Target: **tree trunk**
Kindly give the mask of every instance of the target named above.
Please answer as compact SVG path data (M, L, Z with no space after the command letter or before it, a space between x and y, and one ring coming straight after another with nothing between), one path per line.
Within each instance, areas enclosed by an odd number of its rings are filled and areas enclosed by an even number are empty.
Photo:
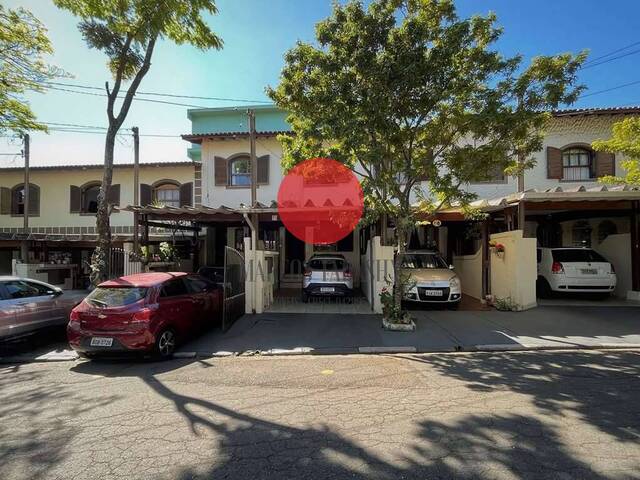
M91 267L92 271L91 278L92 285L95 286L108 278L111 242L110 215L108 200L108 194L112 183L115 141L117 130L114 126L110 126L106 134L104 158L104 168L103 177L100 190L98 197L98 203L96 219L97 245L92 256Z
M394 311L399 313L398 321L402 316L402 300L404 292L404 280L401 275L401 268L402 257L406 249L406 240L407 234L406 227L407 219L396 218L396 228L397 250L395 255L393 268L394 272Z

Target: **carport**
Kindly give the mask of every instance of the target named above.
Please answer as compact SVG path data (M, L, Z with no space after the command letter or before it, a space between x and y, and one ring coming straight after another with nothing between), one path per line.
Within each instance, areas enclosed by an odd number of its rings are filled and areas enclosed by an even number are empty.
M559 187L547 190L530 190L499 198L474 202L473 206L488 214L486 219L477 223L480 230L484 232L477 256L469 255L458 261L463 276L469 288L485 296L521 298L524 305L535 307L536 247L567 247L582 246L594 248L614 265L618 279L618 285L614 293L619 304L622 300L640 301L640 190L625 186L581 185L570 188ZM507 249L501 254L491 247L491 242L504 244Z

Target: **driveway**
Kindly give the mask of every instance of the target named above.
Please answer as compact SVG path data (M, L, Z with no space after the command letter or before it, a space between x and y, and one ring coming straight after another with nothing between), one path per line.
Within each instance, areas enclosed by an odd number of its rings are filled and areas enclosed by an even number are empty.
M265 353L344 353L382 351L425 352L562 348L640 347L640 321L637 308L615 307L554 307L548 306L521 312L474 311L412 311L417 327L415 332L389 332L382 329L380 315L356 315L267 313L260 315L244 315L225 334L216 329L182 347L182 351L203 353L230 352L238 353L259 351Z

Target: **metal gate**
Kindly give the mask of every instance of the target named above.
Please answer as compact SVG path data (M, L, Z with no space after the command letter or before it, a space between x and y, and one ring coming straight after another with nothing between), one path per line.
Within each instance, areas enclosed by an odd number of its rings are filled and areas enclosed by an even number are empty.
M120 248L110 248L109 270L108 275L110 279L133 274L142 272L142 266L141 262L131 260L131 252Z
M222 328L224 332L230 328L234 321L245 313L245 264L243 255L236 250L230 247L225 247L224 266L224 284L223 307Z

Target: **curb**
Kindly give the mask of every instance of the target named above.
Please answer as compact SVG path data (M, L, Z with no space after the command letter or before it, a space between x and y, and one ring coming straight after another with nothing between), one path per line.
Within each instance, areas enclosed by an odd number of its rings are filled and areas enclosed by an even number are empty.
M321 348L299 347L292 349L286 349L252 350L240 352L225 351L207 352L188 351L174 353L173 359L216 358L262 356L268 357L277 356L322 355L386 354L406 354L410 353L425 354L493 352L557 351L564 350L640 350L640 343L619 344L603 343L597 344L522 345L518 344L485 344L457 346L453 348L425 350L419 350L414 346L378 346ZM22 355L16 356L0 357L0 364L62 362L75 362L81 358L74 352L56 352L33 357Z

